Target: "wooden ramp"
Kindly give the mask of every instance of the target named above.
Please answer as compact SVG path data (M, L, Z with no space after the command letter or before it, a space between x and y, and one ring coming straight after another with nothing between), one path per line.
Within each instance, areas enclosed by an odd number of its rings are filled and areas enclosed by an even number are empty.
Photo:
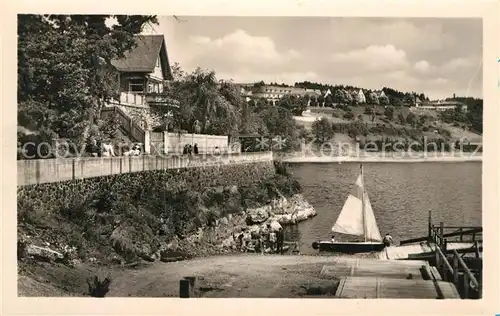
M321 271L321 275L325 277L336 278L346 276L367 276L406 279L411 274L412 279L423 279L422 274L423 267L430 268L426 261L411 260L403 261L394 261L373 259L355 258L344 258L338 257L332 264L324 265Z
M434 244L430 244L426 242L422 242L418 244L411 244L400 246L387 247L379 253L379 259L386 260L402 260L409 259L410 255L428 254L434 251ZM471 243L449 243L447 246L447 250L457 249L457 250L470 248L475 244Z
M369 277L345 277L341 280L335 296L338 298L355 298L359 299L366 298L370 299L377 298L384 298L421 299L435 299L439 298L439 293L434 282L432 281L414 279L410 280L404 279ZM444 299L461 299L453 283L438 281L436 283L439 287Z

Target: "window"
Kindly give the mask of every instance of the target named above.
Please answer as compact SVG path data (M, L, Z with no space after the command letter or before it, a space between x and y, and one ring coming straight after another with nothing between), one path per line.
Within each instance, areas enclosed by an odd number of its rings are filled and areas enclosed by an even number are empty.
M134 92L138 93L140 92L144 92L144 79L130 79L129 82L129 92Z

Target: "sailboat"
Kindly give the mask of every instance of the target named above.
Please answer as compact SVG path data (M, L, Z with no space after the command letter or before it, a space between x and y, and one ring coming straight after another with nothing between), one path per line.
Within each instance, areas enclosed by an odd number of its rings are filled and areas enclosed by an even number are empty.
M352 193L348 196L338 217L332 229L333 232L354 236L363 236L365 241L353 242L321 241L313 242L312 247L321 251L326 251L348 253L358 253L375 251L379 251L383 250L385 246L379 231L375 217L366 189L364 185L363 168L362 163L360 169L360 173L355 183L355 187Z

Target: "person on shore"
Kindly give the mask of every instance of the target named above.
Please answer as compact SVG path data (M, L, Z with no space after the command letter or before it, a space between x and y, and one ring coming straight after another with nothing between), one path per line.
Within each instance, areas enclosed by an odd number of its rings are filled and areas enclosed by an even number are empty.
M243 233L240 233L237 238L237 243L236 241L237 248L241 250L242 252L243 246Z
M335 242L335 235L332 235L331 238L332 243Z
M185 144L183 148L183 155L189 154L188 153L188 144Z
M195 143L193 147L193 153L196 155L198 155L199 152L197 143Z
M191 144L189 144L188 147L188 155L192 155L193 149Z
M276 233L272 230L269 235L269 237L271 252L273 252L273 254L276 250L276 246L277 238Z
M220 155L221 154L220 150L218 146L216 146L214 150L214 155Z
M384 238L383 237L383 242L386 247L388 247L392 245L393 241L393 240L392 236L388 233L387 232Z
M99 157L101 152L100 148L96 139L92 139L89 145L88 146L87 150L91 157Z
M284 233L282 227L280 227L277 234L277 252L281 254L283 254L284 235Z
M259 237L259 241L261 249L261 254L264 255L266 246L266 234L261 233Z
M247 231L243 233L242 244L242 248L243 252L246 252L251 242L251 233Z

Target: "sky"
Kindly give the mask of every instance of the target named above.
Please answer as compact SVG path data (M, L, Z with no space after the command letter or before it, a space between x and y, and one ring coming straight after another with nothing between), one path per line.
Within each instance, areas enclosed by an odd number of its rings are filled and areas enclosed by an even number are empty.
M309 81L327 84L345 84L370 89L379 89L384 86L407 92L424 93L432 99L451 97L454 93L458 96L482 97L482 20L472 18L411 18L297 17L223 17L183 16L175 17L160 16L159 25L146 29L144 33L164 34L171 64L178 62L184 70L191 71L199 67L215 71L218 79L231 79L237 83L247 83L259 81L293 84L299 81Z

